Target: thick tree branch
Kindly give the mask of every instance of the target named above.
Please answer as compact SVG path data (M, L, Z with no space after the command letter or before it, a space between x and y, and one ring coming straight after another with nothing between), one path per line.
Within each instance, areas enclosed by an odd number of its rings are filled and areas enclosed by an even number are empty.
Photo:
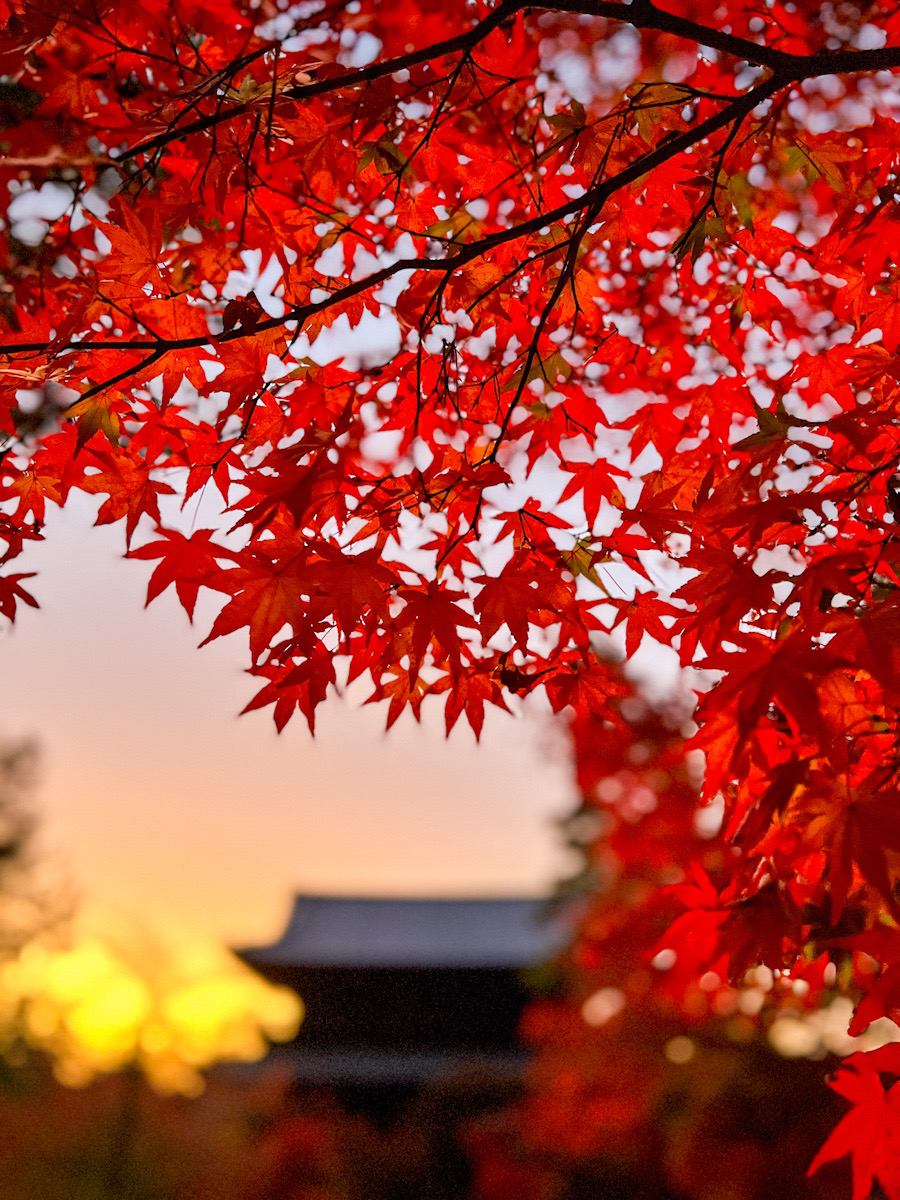
M618 3L614 0L556 0L546 6L550 10L597 16L630 24L640 30L668 32L740 59L766 66L774 70L788 71L799 61L805 61L789 53L730 34L660 10L648 0L636 0L631 4Z
M630 24L639 30L651 30L670 33L695 43L773 70L787 80L799 80L827 74L844 74L900 68L900 47L883 47L879 49L824 52L811 55L797 55L707 26L659 9L649 0L635 0L630 4L617 3L613 0L554 0L546 9L598 16Z

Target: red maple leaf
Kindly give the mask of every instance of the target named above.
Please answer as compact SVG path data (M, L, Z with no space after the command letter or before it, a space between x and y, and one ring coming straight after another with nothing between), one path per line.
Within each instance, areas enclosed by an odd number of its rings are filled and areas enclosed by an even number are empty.
M161 540L128 551L128 557L142 559L161 559L148 582L147 605L170 586L174 585L178 596L188 615L192 620L200 587L211 580L219 578L222 561L239 562L238 554L213 541L214 530L200 529L187 536L173 530L163 530L164 536Z
M879 1072L886 1071L893 1075L900 1074L900 1046L890 1045L865 1054L859 1053L850 1056L830 1086L854 1106L839 1123L810 1165L809 1174L825 1163L851 1154L853 1175L852 1200L868 1200L876 1181L882 1186L889 1200L896 1200L900 1193L900 1089L896 1085L886 1088Z
M21 601L30 606L35 608L39 607L37 600L28 592L20 586L20 581L24 579L34 577L34 572L0 575L0 612L10 620L15 620L17 603Z

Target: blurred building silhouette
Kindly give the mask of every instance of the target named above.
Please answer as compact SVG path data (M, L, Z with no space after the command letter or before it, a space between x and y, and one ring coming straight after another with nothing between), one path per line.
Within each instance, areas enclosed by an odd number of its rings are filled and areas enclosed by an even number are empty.
M269 980L295 988L307 1009L298 1036L287 1049L300 1086L322 1084L348 1091L384 1094L384 1089L414 1090L476 1063L496 1075L516 1075L527 1058L516 1037L519 1019L528 995L524 974L546 962L567 940L562 922L547 920L545 902L526 898L454 899L389 899L298 895L284 935L272 945L241 951L241 956Z

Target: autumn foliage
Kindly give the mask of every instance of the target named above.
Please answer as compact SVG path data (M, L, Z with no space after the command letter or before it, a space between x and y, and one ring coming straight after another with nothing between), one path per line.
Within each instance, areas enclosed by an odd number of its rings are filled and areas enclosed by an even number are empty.
M310 724L330 685L364 676L391 721L428 701L480 731L485 707L540 690L553 709L618 724L623 685L597 650L635 652L647 638L675 649L702 692L692 746L706 757L701 800L725 804L720 870L692 866L677 885L683 910L668 935L681 964L738 984L757 965L817 984L832 967L862 992L852 1031L900 1010L898 738L900 301L897 133L900 17L891 3L700 0L659 8L647 0L561 0L551 8L501 1L273 5L269 0L1 0L0 105L6 214L3 231L0 513L0 611L36 603L15 557L40 536L46 508L79 490L100 497L98 523L122 522L132 556L153 562L149 598L172 586L190 614L201 592L221 601L208 638L244 630L259 691L249 708L271 705L280 728L298 708ZM889 1197L899 1197L893 1058L851 1066L838 1086L885 1131L858 1163L854 1200L862 1200L875 1177ZM851 1124L825 1153L854 1149Z
M759 943L779 932L728 899L729 851L717 834L722 804L697 809L698 761L684 741L685 705L672 703L657 713L633 692L620 701L618 723L584 713L571 722L579 806L565 825L584 866L562 893L580 914L574 943L560 961L561 984L527 1010L522 1028L536 1052L524 1101L505 1114L505 1137L484 1145L484 1158L527 1162L532 1188L486 1193L484 1200L568 1196L563 1180L579 1194L708 1200L763 1200L789 1194L824 1200L846 1197L849 1173L832 1168L805 1179L810 1162L840 1115L840 1103L824 1084L842 1056L878 1045L883 1028L856 1042L846 1032L850 992L858 999L865 969L860 957L835 949L791 972L758 964L768 956ZM720 893L722 915L712 919L709 909Z

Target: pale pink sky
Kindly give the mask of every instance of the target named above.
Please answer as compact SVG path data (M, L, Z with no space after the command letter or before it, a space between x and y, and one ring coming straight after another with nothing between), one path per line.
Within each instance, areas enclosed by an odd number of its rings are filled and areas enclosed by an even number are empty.
M573 789L562 737L546 717L489 717L480 748L466 728L445 741L439 714L424 728L405 718L385 737L383 710L357 703L367 692L325 704L315 741L297 717L279 738L267 712L236 716L257 687L242 671L244 644L237 637L196 649L209 626L200 619L194 629L169 593L143 609L151 563L121 560L122 530L90 527L91 502L79 500L69 511L49 514L46 542L32 549L23 568L40 572L31 583L42 609L23 609L15 627L0 634L3 671L0 733L36 735L43 746L43 768L39 799L46 835L85 896L141 918L175 921L243 945L275 936L295 890L393 894L502 894L545 891L566 864L551 822L571 805Z

